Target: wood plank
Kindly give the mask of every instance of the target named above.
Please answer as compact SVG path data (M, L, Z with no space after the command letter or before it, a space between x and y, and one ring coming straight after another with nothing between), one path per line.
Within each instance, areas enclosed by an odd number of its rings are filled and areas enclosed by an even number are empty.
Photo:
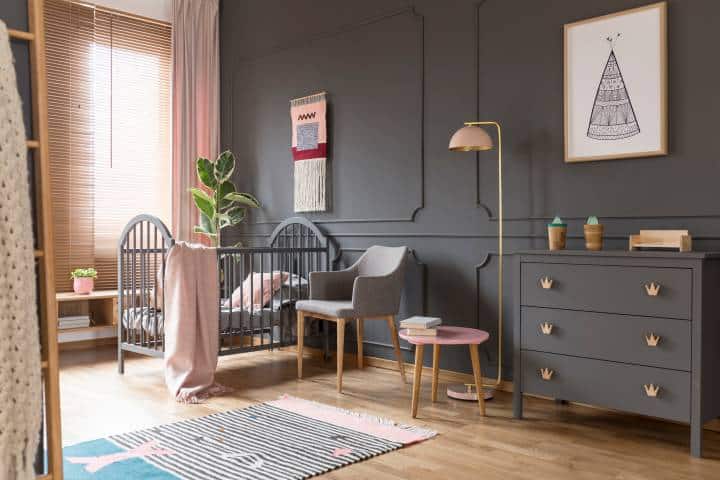
M33 33L25 31L14 29L8 29L8 32L11 38L14 39L30 41L35 40L35 36Z
M110 299L118 297L118 290L98 290L87 294L78 294L74 292L61 292L56 294L56 301L59 302L76 301L91 300Z
M32 39L30 53L33 137L38 141L35 153L35 183L36 221L38 236L38 250L44 252L38 261L39 285L39 306L41 351L48 364L43 377L45 400L48 478L63 480L59 379L59 364L57 334L57 309L55 297L54 253L53 230L50 209L52 204L48 146L47 74L46 69L44 15L44 0L27 0L29 31L26 36L20 33L18 38Z

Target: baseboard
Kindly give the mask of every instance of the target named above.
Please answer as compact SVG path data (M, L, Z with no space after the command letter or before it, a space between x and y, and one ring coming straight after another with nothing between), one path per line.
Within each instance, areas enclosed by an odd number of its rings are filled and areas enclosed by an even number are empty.
M444 369L439 369L439 380L444 383L453 383L474 384L474 379L473 375ZM364 356L364 365L396 371L399 371L397 361L378 357L368 356ZM315 359L322 359L323 355L323 350L318 348L310 347L304 347L304 352L305 356ZM508 381L502 381L496 389L500 391L509 392L513 391L512 383ZM352 353L345 353L343 361L348 365L355 365L356 354ZM407 375L411 375L414 371L414 363L405 362L404 364ZM498 379L483 377L483 384L494 385ZM432 373L432 368L424 365L423 370L423 376L430 376ZM281 348L284 350L296 352L296 346L290 346ZM329 353L334 359L334 351Z

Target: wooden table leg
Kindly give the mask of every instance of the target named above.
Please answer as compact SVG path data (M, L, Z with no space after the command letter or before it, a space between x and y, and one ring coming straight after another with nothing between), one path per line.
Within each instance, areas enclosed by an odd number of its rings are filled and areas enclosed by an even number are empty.
M433 403L437 401L438 379L439 371L440 349L440 344L433 344L433 360L432 383L432 391L431 400Z
M357 369L363 369L363 346L364 338L363 329L364 331L363 319L357 317L356 322L357 344Z
M343 318L337 318L337 342L336 346L337 366L337 391L342 394L343 367L344 351L344 340L345 326L346 320Z
M424 345L419 344L416 345L414 374L412 399L411 410L411 414L414 419L417 415L417 412L419 400L423 363Z
M395 316L389 316L386 318L390 331L390 333L393 344L397 362L403 383L407 383L404 366L404 362L399 342L398 333L395 323Z
M303 356L304 338L304 334L305 316L303 311L297 311L297 375L300 380L302 378Z
M480 411L482 416L486 416L484 393L482 386L482 376L480 358L477 343L469 345L475 383Z

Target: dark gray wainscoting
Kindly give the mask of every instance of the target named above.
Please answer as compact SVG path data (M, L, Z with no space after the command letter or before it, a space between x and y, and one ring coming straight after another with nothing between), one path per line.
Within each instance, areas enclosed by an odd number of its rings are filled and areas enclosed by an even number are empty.
M237 187L257 194L265 208L253 214L249 224L227 236L261 244L276 222L292 214L292 166L289 151L290 124L288 100L320 90L329 91L330 117L332 208L327 213L308 215L337 240L345 263L372 244L408 245L422 263L424 286L408 286L411 295L422 295L422 309L429 315L441 315L448 324L478 326L496 334L497 256L497 178L494 152L463 154L446 151L449 137L465 120L495 119L504 125L506 249L510 251L545 247L545 222L556 213L569 220L569 248L583 248L582 223L587 215L598 215L606 226L606 248L626 249L628 235L642 228L689 228L694 235L696 250L720 249L720 204L714 201L720 170L720 144L714 141L715 119L720 108L716 87L720 82L720 65L709 60L718 41L719 2L711 0L669 0L669 75L670 155L662 157L566 165L563 160L562 26L566 23L652 2L635 0L540 1L504 0L280 0L273 2L223 0L221 18L222 100L222 144L238 154ZM471 372L465 350L449 349L442 357L442 368ZM380 331L370 333L367 353L392 358L392 353ZM510 278L505 281L505 352L511 352ZM495 375L496 349L492 340L484 348L485 376ZM508 355L504 376L512 378L511 359Z

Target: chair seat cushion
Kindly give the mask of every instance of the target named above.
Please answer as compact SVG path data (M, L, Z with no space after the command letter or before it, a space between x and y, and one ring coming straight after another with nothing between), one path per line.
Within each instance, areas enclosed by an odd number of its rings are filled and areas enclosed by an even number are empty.
M351 301L310 300L302 300L296 302L296 310L312 314L313 313L332 317L345 318L352 318L355 316L353 307Z

